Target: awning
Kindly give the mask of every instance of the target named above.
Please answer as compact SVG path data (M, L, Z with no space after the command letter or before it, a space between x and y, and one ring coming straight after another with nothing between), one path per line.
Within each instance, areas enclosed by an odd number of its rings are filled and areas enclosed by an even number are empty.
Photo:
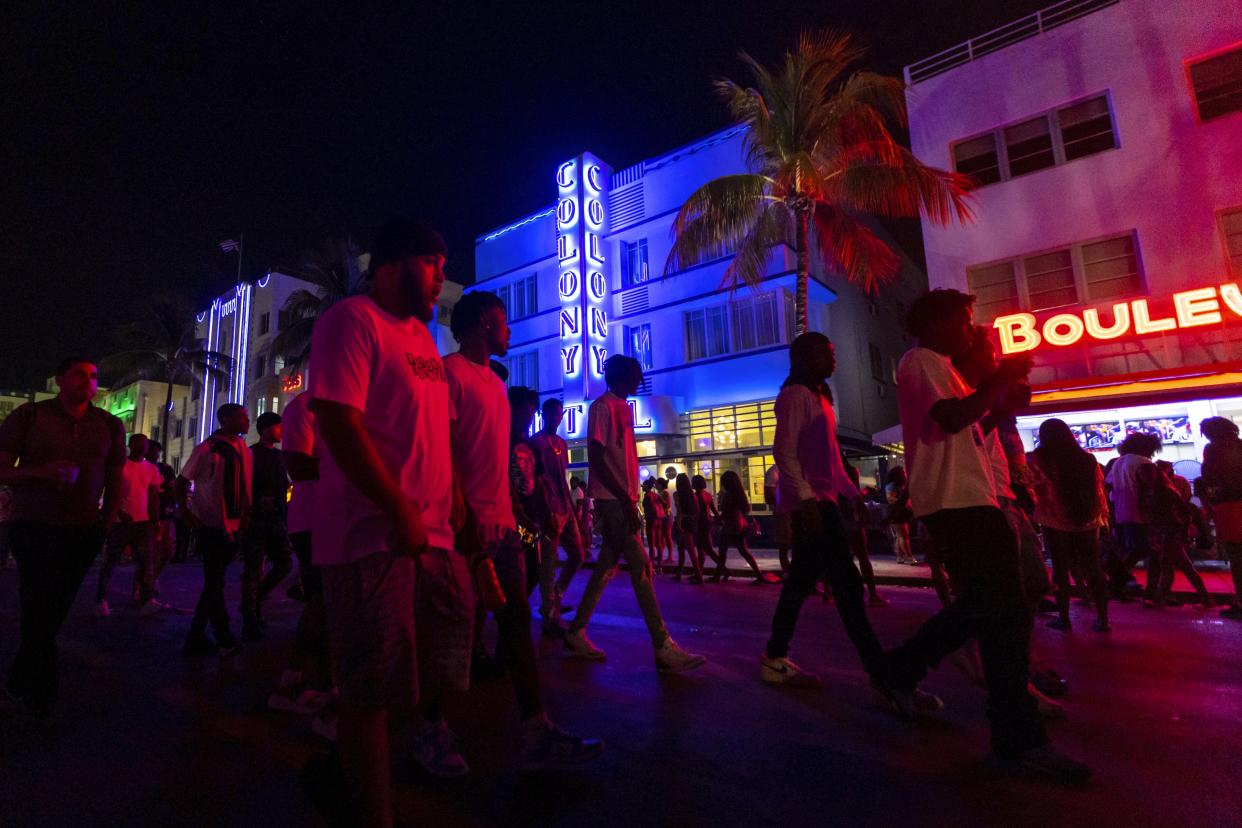
M1242 395L1242 366L1231 364L1183 368L1112 377L1092 377L1047 384L1033 388L1031 405L1022 414L1077 411L1105 407L1124 407L1173 402L1191 399L1210 399Z

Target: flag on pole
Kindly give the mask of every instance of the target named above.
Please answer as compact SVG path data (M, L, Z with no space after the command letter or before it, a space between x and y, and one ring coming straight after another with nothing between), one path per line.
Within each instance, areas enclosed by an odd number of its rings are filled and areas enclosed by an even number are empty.
M229 239L219 242L219 246L222 252L226 253L239 251L240 247L239 243L236 240Z

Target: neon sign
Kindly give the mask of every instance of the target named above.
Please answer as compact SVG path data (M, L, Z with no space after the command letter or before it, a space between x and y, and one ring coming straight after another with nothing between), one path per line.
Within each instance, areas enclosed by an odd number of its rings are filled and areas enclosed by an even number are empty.
M1242 291L1237 283L1224 283L1220 285L1178 292L1172 295L1172 316L1154 317L1147 298L1112 304L1111 320L1105 324L1098 308L1087 308L1080 313L1062 312L1049 317L1040 326L1032 313L1019 313L997 317L993 325L998 331L1003 353L1008 354L1031 351L1045 344L1058 347L1068 347L1079 343L1085 337L1102 342L1112 341L1129 334L1142 336L1182 329L1221 325L1226 323L1222 305L1238 318L1242 318Z
M303 375L300 372L287 375L282 379L282 392L288 393L296 391L302 388L303 382Z
M604 391L603 364L607 357L609 283L606 274L602 239L607 223L606 199L607 167L590 153L583 154L559 165L556 172L557 202L554 212L557 224L558 292L561 308L558 318L560 341L560 365L564 376L565 430L567 436L576 436L583 424L584 401L594 398Z

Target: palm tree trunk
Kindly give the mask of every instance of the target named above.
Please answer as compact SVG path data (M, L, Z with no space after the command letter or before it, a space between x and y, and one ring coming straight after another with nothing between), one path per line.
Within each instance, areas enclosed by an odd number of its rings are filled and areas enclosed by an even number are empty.
M808 237L809 215L806 210L798 210L796 214L797 218L796 243L796 280L795 303L795 336L800 335L808 330L808 296L809 264Z
M170 413L170 409L172 405L174 369L172 365L170 364L166 366L166 384L167 390L165 404L162 414L162 418L160 434L161 434L160 440L163 444L166 452L170 447L170 442L168 428Z

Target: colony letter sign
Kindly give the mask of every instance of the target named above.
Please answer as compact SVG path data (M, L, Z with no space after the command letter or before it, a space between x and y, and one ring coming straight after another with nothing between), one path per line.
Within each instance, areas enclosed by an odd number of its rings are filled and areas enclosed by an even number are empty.
M1142 336L1185 329L1220 326L1228 320L1242 319L1242 291L1237 283L1224 283L1217 286L1184 291L1173 294L1171 311L1167 314L1153 313L1146 298L1113 304L1107 320L1103 318L1099 309L1089 308L1079 312L1061 312L1049 317L1040 324L1032 313L1019 313L997 317L993 325L998 331L1003 353L1008 354L1031 351L1042 346L1067 347L1082 343L1084 339L1107 342L1131 335Z

